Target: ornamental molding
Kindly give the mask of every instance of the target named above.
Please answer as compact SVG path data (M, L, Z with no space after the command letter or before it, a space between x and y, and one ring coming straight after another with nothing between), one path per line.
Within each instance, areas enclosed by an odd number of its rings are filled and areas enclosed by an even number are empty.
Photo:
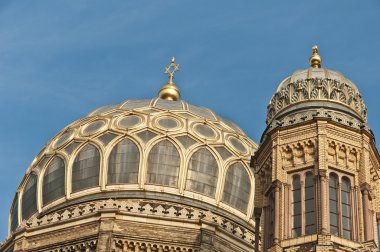
M327 139L326 146L327 147L325 151L326 153L328 163L338 167L341 168L339 169L343 168L354 171L359 171L360 165L360 149L332 139Z
M311 139L307 140L281 146L281 150L282 166L284 168L298 167L300 165L302 165L309 164L314 162L316 158L317 148L317 144L315 139Z
M53 225L66 224L70 222L78 221L96 216L103 212L112 211L122 215L132 215L136 216L140 215L145 217L150 216L153 218L176 219L183 222L187 220L191 221L206 222L211 223L216 226L237 238L251 244L254 244L254 233L250 230L235 222L218 215L210 211L203 210L193 207L165 202L152 200L131 200L133 199L119 200L110 199L106 200L95 201L69 207L52 212L43 216L39 216L35 215L27 221L22 222L16 231L26 228L26 232L30 229L34 230ZM252 230L254 228L252 224L247 224L252 226Z
M286 108L296 104L311 101L329 101L343 105L353 110L366 124L367 120L367 110L360 93L350 85L334 79L324 78L311 78L307 79L300 79L295 82L290 83L274 94L267 108L267 124L269 125L278 113Z
M117 252L132 251L136 251L159 252L169 252L173 251L184 252L198 252L201 250L190 247L179 245L175 245L175 246L167 244L162 243L148 242L132 240L128 239L118 238L114 238L113 240L112 247L112 251Z

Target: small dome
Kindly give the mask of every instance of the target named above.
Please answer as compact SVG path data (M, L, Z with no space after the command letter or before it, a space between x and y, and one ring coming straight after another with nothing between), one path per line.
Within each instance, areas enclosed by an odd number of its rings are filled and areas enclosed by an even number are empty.
M119 104L102 107L95 110L85 117L72 123L55 136L38 155L32 163L18 188L16 198L20 196L21 214L14 203L11 210L12 222L11 227L13 232L19 224L18 219L27 221L38 213L43 214L89 200L115 198L146 198L186 203L190 205L196 204L205 205L222 210L245 221L250 220L253 209L253 195L254 181L253 174L249 167L249 160L257 146L237 125L216 115L213 111L207 108L195 106L181 100L175 101L155 98L140 100L128 100Z
M267 124L270 128L279 125L286 125L295 123L305 121L314 117L328 117L336 121L352 127L360 128L366 125L367 119L367 109L355 84L346 78L340 73L320 66L321 60L317 50L315 51L316 46L313 50L313 54L310 58L311 67L307 69L297 71L282 81L278 87L276 92L271 99L267 109Z

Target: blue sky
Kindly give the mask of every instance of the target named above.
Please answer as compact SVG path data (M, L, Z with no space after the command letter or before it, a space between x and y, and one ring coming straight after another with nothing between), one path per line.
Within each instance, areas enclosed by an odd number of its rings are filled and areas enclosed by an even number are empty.
M352 0L338 1L223 1L219 0L197 1L183 0L93 1L34 1L30 0L20 1L1 0L0 5L0 165L0 241L6 237L9 207L17 187L29 164L50 138L71 122L84 116L97 107L120 102L127 99L155 97L157 92L167 79L163 72L173 54L182 67L175 80L181 90L183 99L193 104L211 108L220 115L239 124L254 141L258 141L265 126L266 106L281 80L298 69L307 68L312 45L318 43L324 66L341 72L358 86L368 108L369 124L376 136L380 136L379 86L380 82L380 2L375 0L361 1Z

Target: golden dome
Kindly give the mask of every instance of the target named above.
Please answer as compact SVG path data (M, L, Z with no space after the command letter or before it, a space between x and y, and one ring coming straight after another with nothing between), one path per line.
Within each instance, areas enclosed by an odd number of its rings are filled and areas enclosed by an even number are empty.
M253 208L254 177L249 165L250 158L257 146L237 125L220 117L209 109L192 105L182 100L176 101L155 98L142 100L128 100L119 104L102 107L94 111L87 116L68 125L45 146L29 167L18 189L16 197L21 197L21 212L16 212L15 219L26 220L19 225L37 222L36 216L51 211L68 207L72 204L78 204L89 199L134 198L177 201L191 205L197 204L220 210L245 222L251 219ZM231 183L224 180L234 178L234 176L241 176L241 196L230 196L237 191L226 192ZM24 199L24 195L34 195L26 192L32 188L39 192L36 199ZM58 172L61 168L60 179L50 180L51 170ZM46 188L55 188L61 183L61 189L48 192ZM45 181L53 180L54 184L45 188ZM12 222L12 232L17 228L18 222ZM126 171L120 173L124 164ZM90 178L83 178L88 173ZM231 176L230 171L235 171Z

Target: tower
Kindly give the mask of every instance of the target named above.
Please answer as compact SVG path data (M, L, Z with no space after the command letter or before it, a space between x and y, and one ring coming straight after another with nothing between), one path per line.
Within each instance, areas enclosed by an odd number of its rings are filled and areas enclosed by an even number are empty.
M321 67L322 59L318 53L318 48L314 46L312 55L309 60L310 65L308 69L296 71L280 83L268 106L267 113L267 127L262 136L260 145L250 163L255 172L255 209L256 231L261 227L261 243L259 244L259 232L256 232L256 250L260 247L262 251L376 251L378 238L376 222L379 211L379 156L373 135L367 124L366 108L357 87L340 73Z

